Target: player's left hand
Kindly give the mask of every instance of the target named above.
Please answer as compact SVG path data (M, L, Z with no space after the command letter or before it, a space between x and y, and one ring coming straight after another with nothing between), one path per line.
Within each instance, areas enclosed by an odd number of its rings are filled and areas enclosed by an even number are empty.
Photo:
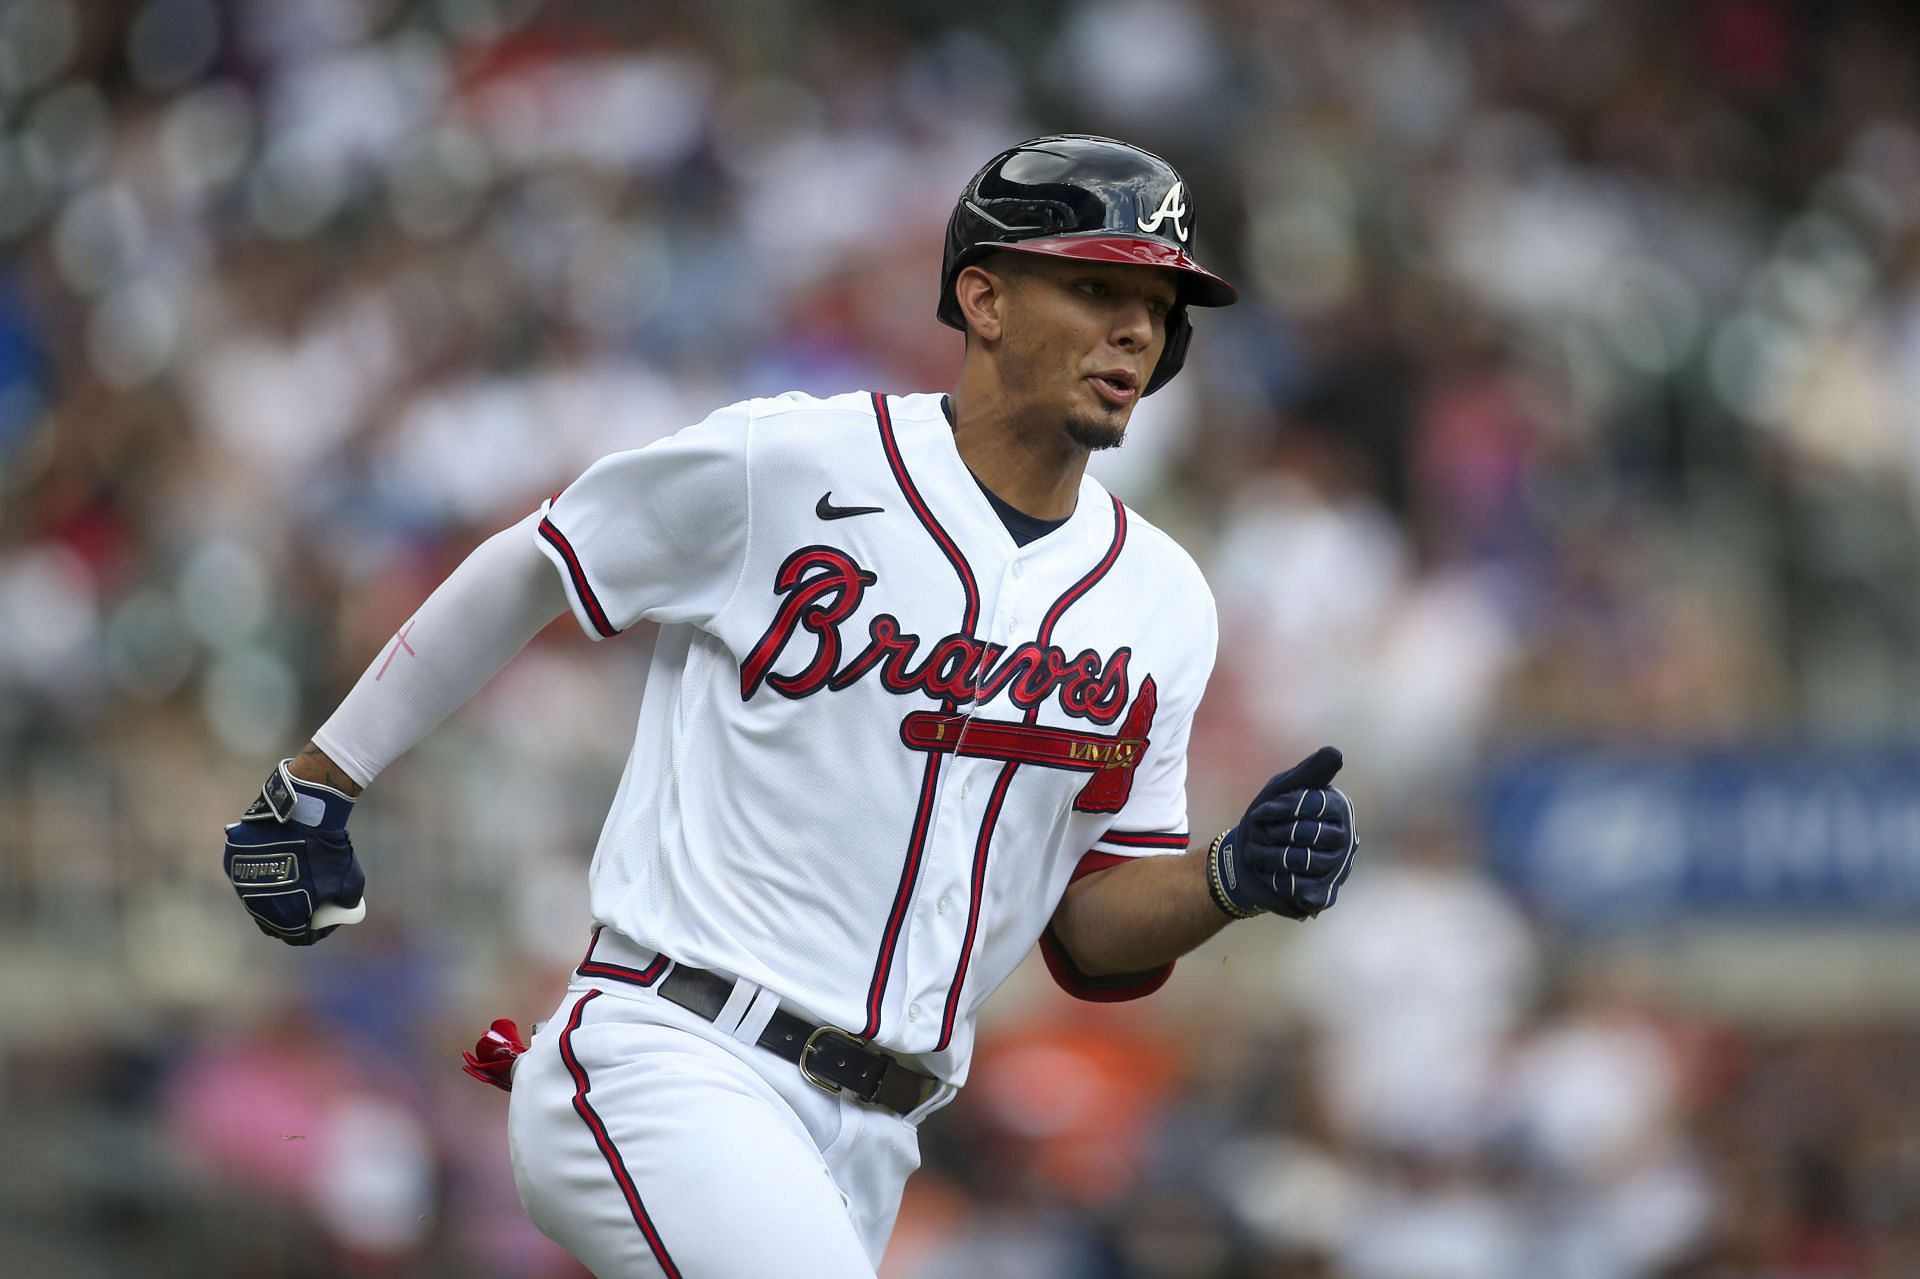
M331 934L338 923L355 921L363 901L365 881L344 826L355 802L338 790L292 777L285 759L268 775L260 794L238 821L227 826L223 862L230 881L261 932L291 945L309 946Z
M1332 782L1344 762L1340 751L1325 746L1296 766L1273 777L1250 804L1240 823L1222 836L1211 852L1216 905L1223 894L1231 913L1243 918L1268 911L1296 919L1309 918L1330 907L1351 871L1358 844L1350 801Z

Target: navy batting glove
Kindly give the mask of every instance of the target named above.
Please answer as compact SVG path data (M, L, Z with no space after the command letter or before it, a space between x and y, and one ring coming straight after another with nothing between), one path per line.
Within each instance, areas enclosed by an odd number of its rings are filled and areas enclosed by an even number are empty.
M1298 765L1272 778L1249 806L1240 823L1216 840L1209 853L1210 888L1215 905L1238 919L1269 911L1295 919L1310 918L1331 906L1351 870L1359 846L1349 799L1331 784L1344 762L1339 750L1324 746Z
M309 946L331 934L335 927L313 927L313 913L324 902L352 908L360 903L366 882L344 828L354 801L336 789L294 778L289 771L290 760L283 760L268 777L259 796L238 821L226 827L224 863L230 882L263 933L292 945Z

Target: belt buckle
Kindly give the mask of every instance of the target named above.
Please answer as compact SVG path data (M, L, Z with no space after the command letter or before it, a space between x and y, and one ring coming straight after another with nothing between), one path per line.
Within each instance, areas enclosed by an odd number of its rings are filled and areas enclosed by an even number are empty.
M817 1042L822 1035L833 1034L839 1035L857 1045L863 1043L858 1037L837 1027L823 1025L814 1029L805 1041L797 1062L800 1072L807 1081L830 1095L837 1095L845 1091L845 1086L816 1074L810 1066L810 1057L816 1050Z

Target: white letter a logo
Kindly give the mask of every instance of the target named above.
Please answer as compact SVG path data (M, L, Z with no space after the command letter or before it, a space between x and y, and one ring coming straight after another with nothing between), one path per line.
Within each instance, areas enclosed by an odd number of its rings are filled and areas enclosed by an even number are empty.
M1163 221L1171 221L1175 235L1183 243L1188 239L1188 232L1182 221L1187 215L1187 208L1182 198L1182 182L1176 181L1150 217L1137 219L1137 225L1142 231L1152 233L1158 230Z

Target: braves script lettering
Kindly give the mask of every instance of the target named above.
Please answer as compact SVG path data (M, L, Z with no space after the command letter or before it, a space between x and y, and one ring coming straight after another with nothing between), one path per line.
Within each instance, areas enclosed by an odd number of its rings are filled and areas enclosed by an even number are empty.
M1071 657L1059 646L1029 641L1011 648L955 632L927 645L920 636L904 631L898 618L885 612L870 620L865 645L847 661L840 660L846 645L840 627L857 610L866 589L878 579L838 549L811 545L789 556L776 575L775 593L784 597L769 627L742 664L742 696L749 699L763 684L788 698L804 698L824 689L838 691L875 672L888 691L904 695L919 693L951 703L991 700L1004 691L1022 710L1032 710L1056 697L1066 715L1104 726L1116 722L1130 700L1129 649L1123 646L1104 659L1092 648ZM812 645L806 665L793 674L775 674L772 667L793 644Z

